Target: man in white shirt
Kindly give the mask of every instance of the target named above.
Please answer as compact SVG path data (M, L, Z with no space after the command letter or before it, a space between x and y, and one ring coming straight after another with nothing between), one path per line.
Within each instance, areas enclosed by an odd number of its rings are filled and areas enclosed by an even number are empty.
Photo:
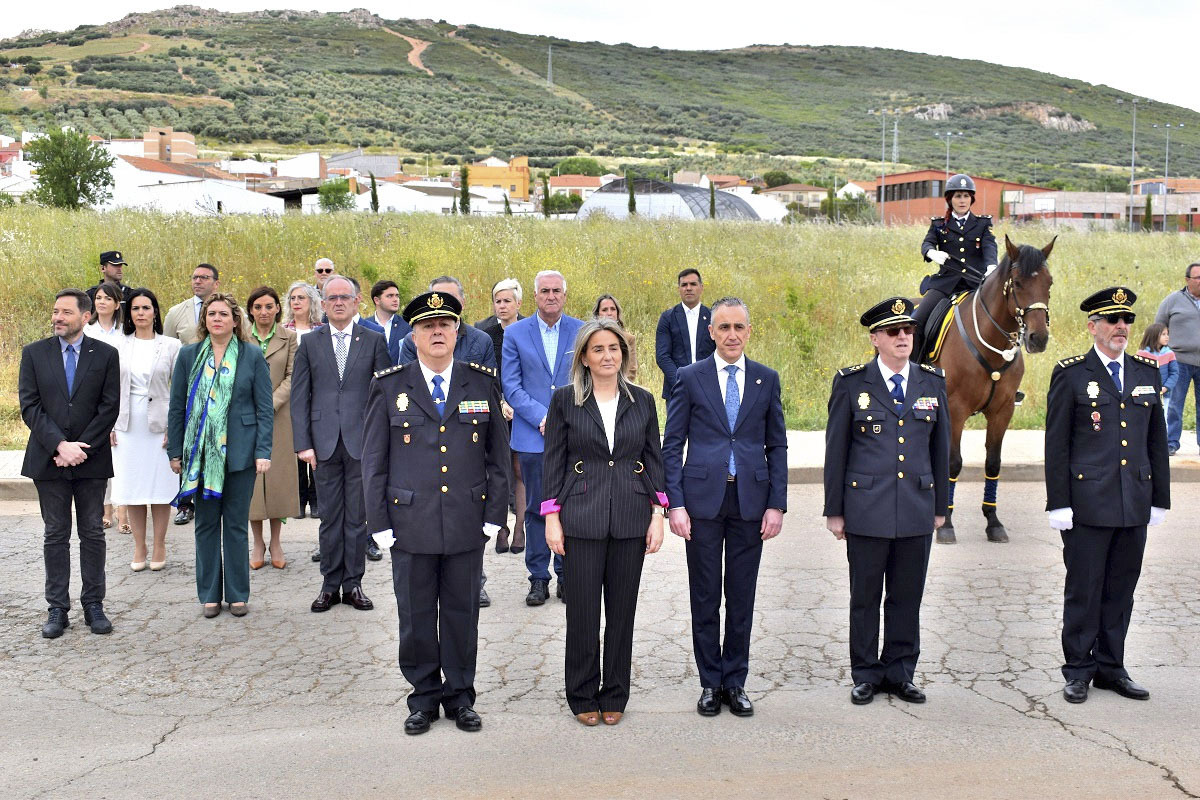
M373 284L370 291L372 302L377 310L371 319L381 327L386 340L388 353L393 365L399 363L401 344L406 335L411 331L411 327L402 318L399 313L400 301L400 293L397 285L393 280L382 279Z
M655 342L656 362L664 374L663 398L668 399L677 379L678 369L708 357L714 350L714 343L708 332L711 314L710 309L702 304L703 283L699 271L694 268L686 268L677 275L677 287L682 302L662 312L657 326Z

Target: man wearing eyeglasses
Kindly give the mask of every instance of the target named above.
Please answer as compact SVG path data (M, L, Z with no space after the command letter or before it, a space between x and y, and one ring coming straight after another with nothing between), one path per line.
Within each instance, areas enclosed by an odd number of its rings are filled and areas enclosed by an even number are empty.
M1167 434L1169 455L1175 455L1180 448L1184 413L1189 387L1194 384L1196 403L1200 408L1200 261L1188 265L1185 271L1185 287L1165 297L1157 311L1155 321L1166 326L1170 334L1170 344L1179 365L1178 381L1169 396L1169 405L1167 411ZM1200 445L1200 425L1198 425L1197 441Z
M213 292L219 290L219 273L217 268L211 264L201 263L194 268L190 279L191 297L173 306L168 310L163 323L163 332L165 336L179 339L184 344L191 344L199 340L197 328L200 310L203 303Z
M1124 666L1124 646L1149 526L1161 524L1170 505L1169 464L1166 427L1160 406L1160 374L1155 360L1125 353L1136 294L1127 287L1113 286L1091 295L1080 304L1095 346L1084 354L1059 361L1051 377L1046 410L1045 471L1049 525L1061 532L1066 573L1062 636L1064 699L1072 703L1086 702L1090 683L1132 699L1147 700L1150 692L1132 680Z
M912 302L896 296L876 304L859 318L878 356L870 362L841 369L835 375L828 407L824 476L826 528L846 543L850 588L849 644L852 680L851 703L869 704L877 692L885 691L909 703L925 703L925 694L913 681L920 650L919 616L933 533L944 521L948 506L950 423L944 374L939 368L910 362L915 330ZM886 589L883 647L879 649L879 610Z

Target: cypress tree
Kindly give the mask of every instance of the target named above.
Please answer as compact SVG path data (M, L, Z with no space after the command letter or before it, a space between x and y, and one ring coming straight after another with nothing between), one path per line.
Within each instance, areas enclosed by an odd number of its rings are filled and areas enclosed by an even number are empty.
M628 190L628 211L630 216L635 216L637 213L634 183L634 179L627 172L626 179Z
M716 219L715 183L710 182L709 188L710 190L709 195L709 215L710 219Z
M507 216L512 216L512 212L509 199L507 193L504 196L504 214Z
M1152 195L1147 194L1146 197L1144 212L1141 226L1143 231L1148 232L1152 231L1153 227L1153 218Z
M543 191L542 195L543 202L542 204L543 214L546 219L549 219L550 215L550 211L549 202L550 196L548 184L548 176L543 174L542 181L542 185Z
M371 172L369 173L370 179L370 203L372 212L378 214L379 210L379 202L376 179L375 175Z
M468 166L464 163L460 170L460 201L459 203L462 214L466 215L470 215L469 180L468 182L469 170Z

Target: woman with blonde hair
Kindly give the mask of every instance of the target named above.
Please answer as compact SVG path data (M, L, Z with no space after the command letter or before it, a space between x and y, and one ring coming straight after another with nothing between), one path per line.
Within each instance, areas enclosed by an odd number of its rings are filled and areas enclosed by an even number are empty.
M272 387L268 368L260 348L243 340L243 314L234 297L215 291L202 304L198 325L199 341L181 348L173 377L168 422L168 453L172 470L184 477L176 502L185 497L195 498L196 577L198 596L207 619L219 615L223 598L234 616L246 616L249 591L248 521L255 476L269 470L273 429Z
M659 511L667 506L656 400L647 390L628 382L629 344L626 334L615 320L601 318L585 322L577 336L571 371L572 385L560 387L552 395L545 428L544 495L541 511L546 519L546 540L551 552L564 556L566 616L565 680L568 703L579 721L586 726L619 724L629 699L634 618L644 556L659 551L663 536L663 519ZM601 667L600 624L602 600L604 606L603 663Z

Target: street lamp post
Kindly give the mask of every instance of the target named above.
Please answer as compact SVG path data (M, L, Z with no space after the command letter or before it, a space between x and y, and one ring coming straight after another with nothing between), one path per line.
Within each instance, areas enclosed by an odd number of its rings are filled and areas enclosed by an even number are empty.
M946 148L945 171L945 181L950 177L949 164L950 166L950 145L951 139L955 136L961 137L964 135L962 131L956 132L952 132L948 131L944 133L935 131L934 136L940 139L944 138Z
M889 111L895 115L900 114L900 109L888 110L890 109L882 108L877 111L870 108L867 113L871 115L879 114L881 121L881 178L879 192L879 213L881 225L886 226L885 208L886 196L887 137L886 118Z
M1133 219L1134 197L1134 183L1136 179L1135 165L1136 163L1136 134L1137 112L1139 102L1150 102L1148 101L1140 101L1136 98L1132 98L1130 102L1132 109L1131 159L1131 174L1129 188L1129 203L1128 216L1129 232L1133 233L1134 227ZM1116 104L1124 104L1124 99L1118 99Z
M1164 163L1163 192L1163 232L1167 231L1168 198L1169 190L1168 186L1169 178L1169 157L1170 135L1172 128L1180 129L1184 127L1183 123L1174 124L1170 123L1162 125L1154 124L1152 127L1156 129L1160 127L1164 128L1166 132L1166 141Z

